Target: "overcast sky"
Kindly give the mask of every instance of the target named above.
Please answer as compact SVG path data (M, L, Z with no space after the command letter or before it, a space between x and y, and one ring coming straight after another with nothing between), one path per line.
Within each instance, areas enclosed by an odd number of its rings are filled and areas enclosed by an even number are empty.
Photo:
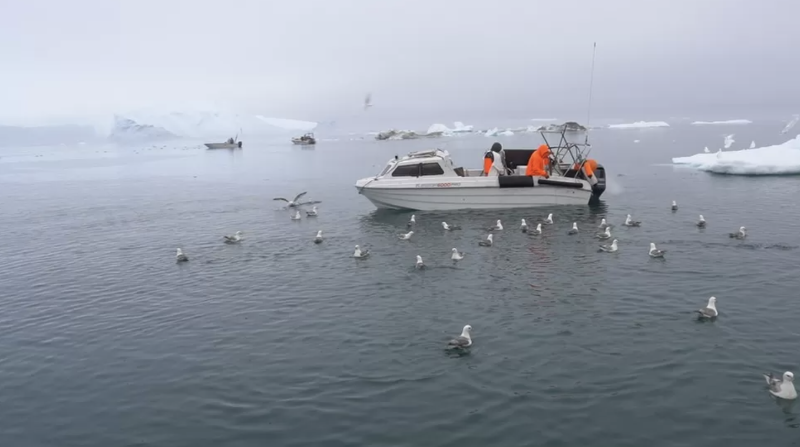
M800 64L797 53L800 36L800 0L787 0L409 0L0 0L0 122L39 120L47 117L112 113L141 108L172 110L220 108L301 119L324 120L358 112L366 92L373 91L375 110L400 116L419 112L530 116L552 115L551 110L586 109L593 42L597 42L593 114L628 114L632 111L687 113L695 108L764 107L800 108Z

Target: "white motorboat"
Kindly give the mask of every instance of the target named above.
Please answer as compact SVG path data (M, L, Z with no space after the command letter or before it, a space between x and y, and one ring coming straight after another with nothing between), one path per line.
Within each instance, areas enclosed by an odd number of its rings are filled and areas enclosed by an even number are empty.
M521 208L560 205L585 205L597 201L605 190L605 170L599 163L592 169L585 166L590 146L587 142L581 144L569 142L567 138L569 130L564 127L558 130L540 132L558 163L550 163L548 176L525 176L527 164L534 149L505 149L505 163L508 175L487 176L482 169L468 169L456 167L446 150L437 149L413 152L401 158L394 156L378 175L358 180L355 185L358 191L380 209L425 210L488 209ZM562 137L557 147L547 143L546 133L557 133Z
M316 140L313 133L307 133L300 137L294 137L291 139L294 145L316 145Z
M206 149L236 149L242 147L242 141L238 140L238 133L235 137L229 138L226 142L222 143L205 143Z

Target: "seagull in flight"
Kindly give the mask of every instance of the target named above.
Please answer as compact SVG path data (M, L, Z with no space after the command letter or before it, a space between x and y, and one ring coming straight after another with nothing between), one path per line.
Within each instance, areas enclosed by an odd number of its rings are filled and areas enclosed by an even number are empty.
M369 109L369 108L373 106L371 97L371 93L367 93L367 94L364 101L364 109L365 111Z
M299 194L291 201L285 198L277 197L272 200L277 201L282 201L287 202L287 206L291 208L297 207L305 205L311 205L321 203L320 201L313 201L301 202L299 201L303 196L307 194L307 192L303 192Z

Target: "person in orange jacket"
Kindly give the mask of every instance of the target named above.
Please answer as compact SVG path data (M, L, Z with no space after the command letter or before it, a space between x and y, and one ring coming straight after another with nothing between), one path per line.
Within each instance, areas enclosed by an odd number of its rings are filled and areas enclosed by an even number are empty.
M536 176L549 177L546 168L549 164L549 157L551 153L549 147L545 144L543 144L533 152L527 164L526 173L527 176Z
M594 173L597 169L598 164L597 164L596 160L592 159L588 159L583 162L583 171L588 181L593 185L597 183L597 179L595 178ZM573 169L580 169L580 164L576 163L573 167Z

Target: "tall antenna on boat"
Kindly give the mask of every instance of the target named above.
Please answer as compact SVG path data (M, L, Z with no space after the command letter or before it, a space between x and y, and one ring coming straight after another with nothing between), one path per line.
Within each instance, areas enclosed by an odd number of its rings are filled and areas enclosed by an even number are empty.
M589 95L587 111L587 120L586 125L587 129L587 133L585 137L585 143L588 144L588 131L590 123L591 111L592 102L593 86L593 79L595 66L596 46L596 41L593 44L593 50L591 70L589 91Z

